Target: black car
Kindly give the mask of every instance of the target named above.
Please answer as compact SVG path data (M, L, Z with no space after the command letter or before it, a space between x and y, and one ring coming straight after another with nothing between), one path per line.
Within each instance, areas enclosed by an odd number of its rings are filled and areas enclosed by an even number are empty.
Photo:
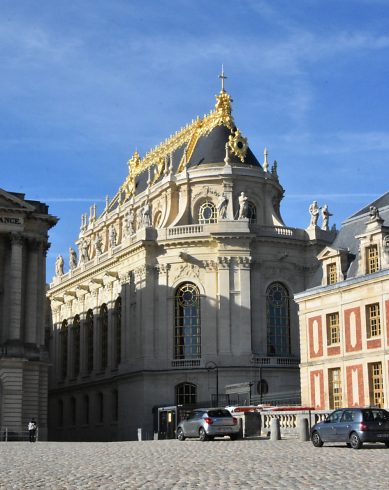
M383 442L389 448L389 412L383 409L375 408L346 408L336 410L333 412L323 421L314 425L311 430L311 441L315 447L321 447L326 442L344 442L350 447L356 449L360 449L364 442Z

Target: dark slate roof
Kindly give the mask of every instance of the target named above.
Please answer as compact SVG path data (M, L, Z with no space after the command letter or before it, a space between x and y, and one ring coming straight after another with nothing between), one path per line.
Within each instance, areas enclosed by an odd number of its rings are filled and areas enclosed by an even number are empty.
M197 143L193 153L188 163L188 168L210 163L218 163L224 166L225 150L225 145L229 137L232 133L226 126L223 125L217 126L206 136L200 137ZM243 165L248 165L260 167L262 166L260 164L249 148ZM230 150L230 158L231 164L242 164L241 160Z
M370 206L377 206L380 216L384 221L383 226L389 226L389 192L388 192L359 211L343 222L342 226L330 247L338 250L343 249L348 250L349 266L346 275L347 279L355 277L357 272L359 255L359 240L355 237L362 234L366 231L366 226L370 218L369 211ZM319 268L311 280L310 288L320 286L322 279L322 267Z
M361 215L369 212L369 208L370 206L374 206L379 209L389 205L389 192L388 192L383 195L374 201L370 204L366 206L356 213L349 218L350 219Z

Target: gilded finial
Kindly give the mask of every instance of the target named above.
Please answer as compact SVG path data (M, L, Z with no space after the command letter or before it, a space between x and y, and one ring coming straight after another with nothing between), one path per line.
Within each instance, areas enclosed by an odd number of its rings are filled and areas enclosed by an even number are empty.
M221 78L221 91L223 92L225 91L224 84L224 80L228 78L229 77L225 76L224 71L224 67L222 63L222 71L220 75L219 76L220 80Z

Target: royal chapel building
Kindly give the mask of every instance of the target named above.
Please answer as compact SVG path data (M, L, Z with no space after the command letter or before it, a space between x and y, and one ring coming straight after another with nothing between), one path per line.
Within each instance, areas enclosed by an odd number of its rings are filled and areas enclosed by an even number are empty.
M56 440L117 440L136 439L139 427L150 439L155 429L155 408L170 405L209 403L226 393L225 386L251 382L254 396L258 385L269 400L282 400L300 393L299 363L300 359L299 321L294 295L306 289L320 264L317 255L334 240L336 232L328 227L328 220L319 227L315 208L311 213L311 223L305 230L284 225L280 209L284 191L277 174L277 162L269 164L266 150L260 163L232 117L232 101L223 84L214 109L203 118L199 117L142 156L135 152L128 163L128 172L114 197L108 200L100 213L92 202L89 215L82 216L79 236L69 250L69 261L58 255L55 274L48 293L52 315L50 340L49 419L49 438Z

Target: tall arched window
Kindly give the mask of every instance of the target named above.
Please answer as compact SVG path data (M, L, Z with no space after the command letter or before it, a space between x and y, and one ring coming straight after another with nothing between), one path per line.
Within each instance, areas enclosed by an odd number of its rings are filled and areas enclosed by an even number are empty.
M114 359L116 363L116 365L119 365L121 361L121 297L119 296L116 301L115 304L114 314L115 330L115 350Z
M76 315L73 320L72 334L73 346L73 373L74 377L78 377L80 370L80 319L79 315Z
M280 283L277 282L272 284L268 287L266 296L267 310L267 347L268 355L285 356L290 355L290 315L289 306L290 300L288 290Z
M85 324L86 328L86 335L87 339L86 344L87 353L86 357L87 361L87 373L91 373L93 369L93 358L94 330L94 317L93 312L90 308L86 315L86 320Z
M217 222L217 210L215 204L210 201L206 201L200 206L198 216L198 220L200 224L215 223Z
M68 324L67 320L63 320L61 327L60 334L60 347L61 357L60 355L61 363L61 376L64 380L65 379L67 375L68 357Z
M181 285L176 289L175 300L175 319L174 342L174 351L175 359L195 359L201 357L201 332L200 309L200 294L196 285L188 282Z
M176 405L187 405L196 404L197 400L197 388L195 384L189 383L181 383L176 386Z
M107 368L108 360L108 312L107 305L103 304L100 309L100 324L101 328L100 332L101 338L100 336L101 346L101 369L104 370Z

